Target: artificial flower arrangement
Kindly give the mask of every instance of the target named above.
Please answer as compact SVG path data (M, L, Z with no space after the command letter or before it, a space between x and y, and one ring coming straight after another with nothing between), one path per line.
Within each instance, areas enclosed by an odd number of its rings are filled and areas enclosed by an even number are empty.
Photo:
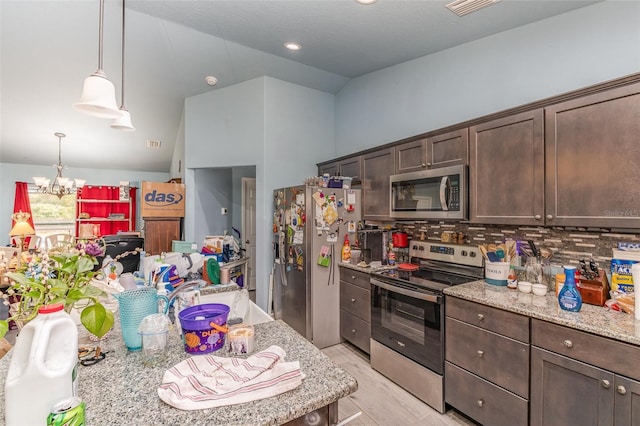
M74 308L80 310L80 322L92 334L101 339L112 328L114 321L113 313L102 305L98 299L106 293L91 283L95 273L94 268L98 263L96 256L104 255L104 245L98 242L79 243L76 247L62 249L58 248L34 254L22 271L6 274L14 282L3 295L4 303L8 305L10 296L18 296L19 301L11 305L10 316L7 320L0 320L0 338L7 333L9 321L13 321L25 323L35 318L40 306L58 303L63 303L68 314Z

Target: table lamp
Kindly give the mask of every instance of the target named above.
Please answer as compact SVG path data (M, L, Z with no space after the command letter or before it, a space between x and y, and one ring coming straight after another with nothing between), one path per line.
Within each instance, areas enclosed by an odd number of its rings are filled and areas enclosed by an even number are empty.
M24 251L28 250L28 244L25 248L25 236L35 234L35 229L27 222L31 214L23 212L13 213L12 218L16 223L12 228L9 233L10 236L19 236L22 245L21 250Z

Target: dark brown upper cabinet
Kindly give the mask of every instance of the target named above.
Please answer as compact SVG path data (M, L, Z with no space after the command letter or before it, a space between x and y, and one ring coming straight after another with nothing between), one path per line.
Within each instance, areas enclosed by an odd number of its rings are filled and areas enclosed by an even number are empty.
M536 109L472 126L469 130L470 148L469 177L470 221L476 223L544 225L544 156L543 109Z
M363 172L362 187L362 192L363 218L367 220L390 220L390 182L389 178L394 172L394 167L395 149L391 147L364 154L362 157L362 168Z
M546 225L579 226L625 228L640 228L640 82L556 104L545 109L545 153L546 159L545 195Z
M464 165L468 164L469 149L468 136L468 128L457 130L433 136L402 143L396 146L396 162L395 173L399 174L456 165Z

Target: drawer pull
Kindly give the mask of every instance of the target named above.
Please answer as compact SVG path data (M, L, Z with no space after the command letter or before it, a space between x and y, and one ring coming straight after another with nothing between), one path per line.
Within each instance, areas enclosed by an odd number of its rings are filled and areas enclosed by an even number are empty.
M484 319L484 315L480 313L477 316L477 317L479 321L483 321Z
M404 348L406 345L407 344L402 343L404 342L398 341L397 342L397 343L399 346Z
M609 389L611 385L610 381L605 379L601 381L602 385L605 389Z
M353 303L357 302L356 301L356 298L352 298L351 301Z
M483 407L484 403L485 402L481 399L480 398L477 402L478 407Z
M352 329L351 333L352 331L352 334L356 334L357 330L356 329Z
M567 339L563 341L563 345L567 347L568 348L572 348L573 346L573 345L572 341Z
M626 393L626 388L624 386L620 385L617 388L617 392L622 395L625 395Z
M351 279L355 281L356 277L357 276L353 275L352 274Z
M477 353L479 357L483 357L484 353L484 351L480 350L478 350Z

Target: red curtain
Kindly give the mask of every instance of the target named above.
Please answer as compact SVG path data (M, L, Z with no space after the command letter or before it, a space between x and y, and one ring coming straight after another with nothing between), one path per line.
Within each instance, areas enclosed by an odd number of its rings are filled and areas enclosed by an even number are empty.
M28 222L34 230L35 229L32 214L28 192L28 183L24 182L16 182L16 186L14 202L14 207L13 212L16 213L22 211L30 214ZM12 220L12 229L15 224L15 220Z

